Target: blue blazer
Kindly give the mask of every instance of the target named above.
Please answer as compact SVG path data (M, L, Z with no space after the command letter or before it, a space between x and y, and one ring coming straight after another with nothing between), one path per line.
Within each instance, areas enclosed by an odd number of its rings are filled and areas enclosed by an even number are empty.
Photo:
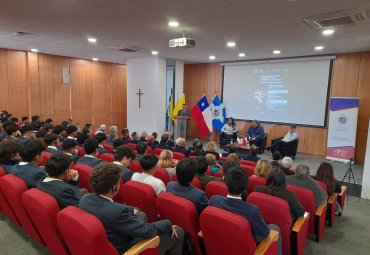
M104 162L101 159L89 157L85 155L85 156L80 157L76 162L76 164L82 164L87 165L93 167L97 166L99 163Z
M210 206L214 206L234 213L239 215L245 218L249 223L251 227L253 237L257 244L259 243L269 235L269 229L264 221L260 212L257 206L243 201L241 199L237 199L219 196L214 196L210 199L209 204Z
M47 147L46 150L48 152L52 153L54 155L55 154L59 154L63 152L57 149Z
M111 152L107 150L103 147L99 146L97 149L100 155L104 154L105 153L111 153Z
M40 169L36 164L32 163L30 163L26 165L19 165L19 163L12 168L12 169L11 173L17 176L25 181L29 189L32 188L36 188L39 182L40 182L47 176L46 172Z
M109 241L118 251L121 254L126 251L135 244L143 239L152 237L156 235L162 235L172 233L172 225L169 220L165 220L149 223L144 222L133 216L133 207L129 207L123 204L112 202L107 199L95 194L90 193L83 196L79 203L79 208L97 217L102 223L106 232Z
M253 138L254 137L258 138L262 138L265 135L264 128L260 125L256 126L257 127L250 126L247 132L247 136L248 135Z
M133 173L131 170L124 166L118 165L122 171L122 180L125 182L127 182L131 180Z

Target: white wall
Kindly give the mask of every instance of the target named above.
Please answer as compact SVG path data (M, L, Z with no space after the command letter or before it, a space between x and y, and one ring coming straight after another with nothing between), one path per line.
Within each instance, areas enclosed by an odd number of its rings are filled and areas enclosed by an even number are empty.
M369 129L367 138L367 142L365 158L364 168L362 186L362 190L361 197L363 198L370 199L370 129ZM370 119L369 121L369 128L370 126Z
M176 60L175 69L175 104L176 104L183 94L184 88L183 79L184 81L184 61L178 60Z

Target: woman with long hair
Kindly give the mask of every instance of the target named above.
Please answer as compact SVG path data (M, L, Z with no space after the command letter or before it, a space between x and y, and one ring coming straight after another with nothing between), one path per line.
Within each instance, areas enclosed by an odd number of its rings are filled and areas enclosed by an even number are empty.
M173 159L173 155L172 151L168 150L162 150L159 157L159 161L158 161L157 165L166 169L170 177L171 178L175 173L175 168L178 162L177 160Z
M254 169L254 171L255 175L266 179L269 173L271 172L272 168L271 164L268 160L264 159L259 159Z
M340 185L339 185L337 181L334 177L334 172L333 168L331 164L326 162L322 162L324 163L321 163L314 178L326 184L327 188L327 192L328 196L330 196L334 193L340 193L341 191Z
M216 158L216 160L219 160L220 156L218 152L217 151L217 146L215 142L212 141L208 142L208 143L206 147L205 153L208 154L213 154Z
M226 122L226 124L222 127L221 131L223 136L227 141L227 143L231 143L229 142L233 140L235 141L238 135L237 136L238 129L237 131L236 125L233 118L231 117L229 117Z

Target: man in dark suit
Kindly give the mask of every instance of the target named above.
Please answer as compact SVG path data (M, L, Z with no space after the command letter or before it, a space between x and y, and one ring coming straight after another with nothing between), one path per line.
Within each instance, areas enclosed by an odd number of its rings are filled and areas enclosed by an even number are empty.
M184 158L177 163L176 170L177 182L171 182L167 184L167 191L179 196L187 199L193 202L196 208L199 215L208 205L208 200L205 194L205 192L192 186L191 183L197 171L197 163L194 159L188 158Z
M102 223L107 235L108 239L113 246L122 254L135 244L145 238L149 238L159 234L160 238L159 254L182 254L183 236L183 230L180 228L171 224L170 220L164 220L151 223L147 223L134 216L139 212L135 208L114 202L113 197L119 192L119 180L121 177L121 171L119 167L112 163L105 163L105 162L95 167L91 176L91 187L95 194L87 194L80 199L79 206L81 209L97 217Z
M57 147L59 144L58 136L56 134L52 133L48 134L47 133L44 137L44 142L47 146L46 151L52 153L54 156L54 154L58 154L62 153Z
M154 148L159 148L163 149L172 150L172 147L171 147L167 145L168 139L168 135L164 134L161 137L161 139L159 144L154 146Z
M131 143L136 144L140 142L138 133L137 132L133 132L131 135L131 138L129 139L127 139L126 143Z
M62 145L63 153L67 155L71 158L75 164L80 157L76 154L78 154L78 150L77 152L75 148L77 145L77 143L75 139L65 139Z
M130 181L133 174L131 170L127 168L135 158L135 154L132 149L133 148L127 147L122 145L117 148L116 149L114 155L114 164L118 165L122 172L122 178L124 183Z
M77 185L78 179L78 172L75 170L71 170L70 167L72 160L68 155L64 154L55 154L48 159L45 166L45 170L48 175L44 180L37 185L37 188L49 194L54 197L57 201L59 205L60 209L62 209L68 206L77 206L81 197L80 189L76 186L65 182L68 181L74 181Z
M23 125L20 130L22 134L22 136L20 136L19 140L23 142L24 141L30 139L35 139L36 137L35 128L31 125Z
M38 184L40 182L47 176L45 171L41 170L38 166L42 159L42 151L44 151L44 145L40 141L32 139L28 139L21 143L19 153L22 159L22 161L15 165L12 169L11 173L19 177L24 180L29 188L35 188Z
M105 133L101 132L95 135L95 137L97 140L99 144L98 149L99 154L101 155L105 153L111 153L111 152L105 149L103 145L105 142L106 144L107 139L107 135Z
M184 154L186 158L187 157L189 156L190 152L186 147L186 140L183 138L178 138L176 142L177 142L177 143L173 149L174 152L178 152Z
M145 155L147 151L147 147L148 147L146 143L142 142L141 142L137 144L136 147L137 154L136 155L135 160L140 161L141 157L142 159L144 155Z
M18 139L20 134L19 129L16 125L7 125L5 129L5 130L7 134L6 139L9 140L16 140Z
M207 154L203 152L203 143L200 141L199 141L195 144L194 149L196 150L188 155L191 156L204 156Z
M94 138L89 138L87 139L86 139L83 146L85 151L86 155L85 155L81 157L77 160L76 164L82 164L94 167L100 163L102 162L102 160L97 158L96 157L96 156L98 153L97 149L99 144L98 145L98 141Z

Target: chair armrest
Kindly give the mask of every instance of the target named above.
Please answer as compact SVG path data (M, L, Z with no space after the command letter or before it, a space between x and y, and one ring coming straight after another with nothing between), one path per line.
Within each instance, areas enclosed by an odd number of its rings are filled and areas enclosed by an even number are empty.
M292 228L293 233L294 232L297 232L298 233L305 223L305 222L309 220L310 214L307 212L305 212L304 216L297 218L297 219L294 224Z
M273 242L277 242L279 237L279 233L278 232L274 230L270 230L270 232L268 236L263 240L262 240L256 248L254 252L254 255L260 255L265 254Z
M333 193L329 198L327 202L328 204L332 204L337 201L337 193Z
M337 195L340 196L344 196L342 195L346 192L347 188L346 186L341 186L341 192Z
M324 210L327 206L327 202L325 202L325 203L321 205L321 206L316 209L315 215L320 217L322 214Z
M198 233L198 237L202 238L203 240L203 235L202 231L199 231Z
M160 240L159 236L155 236L155 237L147 239L145 239L139 242L133 246L127 251L122 255L137 255L144 251L145 250L152 248L155 248L159 246Z

